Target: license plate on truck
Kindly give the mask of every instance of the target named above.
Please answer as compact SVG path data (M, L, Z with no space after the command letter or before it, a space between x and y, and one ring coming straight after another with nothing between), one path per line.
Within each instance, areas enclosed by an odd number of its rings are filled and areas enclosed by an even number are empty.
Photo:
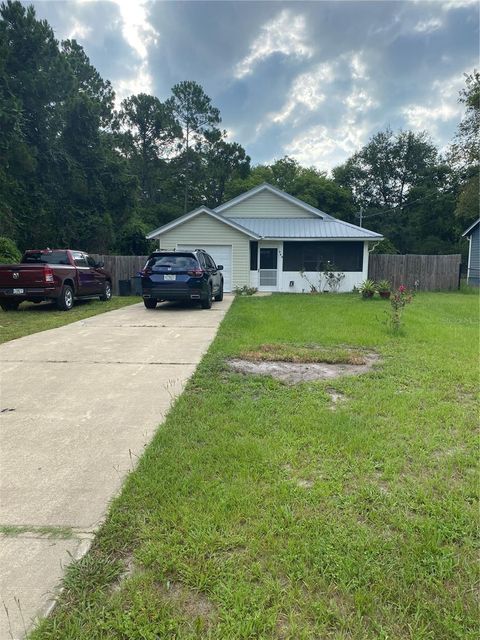
M176 279L176 275L170 274L165 274L164 276L164 280L167 281L175 281Z
M22 288L14 288L13 290L13 294L16 295L20 295L24 294L24 289Z

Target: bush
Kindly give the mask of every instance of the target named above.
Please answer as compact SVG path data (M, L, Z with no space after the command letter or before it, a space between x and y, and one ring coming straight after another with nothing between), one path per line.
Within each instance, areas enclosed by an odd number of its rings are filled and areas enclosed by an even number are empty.
M7 264L18 263L22 257L21 253L16 245L10 238L4 237L0 237L0 264Z
M239 287L237 285L234 289L234 294L237 296L250 296L254 295L257 291L257 289L253 287L250 287L246 285L242 286L244 287Z

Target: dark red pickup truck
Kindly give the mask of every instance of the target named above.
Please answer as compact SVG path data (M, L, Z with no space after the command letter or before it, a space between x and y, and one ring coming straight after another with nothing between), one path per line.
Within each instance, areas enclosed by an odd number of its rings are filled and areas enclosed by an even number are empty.
M74 299L99 297L103 301L110 300L112 293L111 275L103 269L103 263L98 263L85 252L73 250L46 250L30 250L25 252L20 264L0 265L0 306L5 311L17 309L20 303L24 301L39 302L47 300L54 300L60 310L71 310Z

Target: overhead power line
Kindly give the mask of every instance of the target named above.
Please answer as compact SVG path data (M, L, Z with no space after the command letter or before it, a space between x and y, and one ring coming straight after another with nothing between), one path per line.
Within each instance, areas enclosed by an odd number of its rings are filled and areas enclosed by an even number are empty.
M356 217L360 219L360 225L361 227L362 220L366 218L376 217L377 216L387 214L391 212L397 211L401 211L406 208L421 201L425 201L429 199L436 194L431 194L431 195L423 198L419 198L399 207L395 207L390 209L369 214L365 215L363 212L363 207L357 214L356 212Z

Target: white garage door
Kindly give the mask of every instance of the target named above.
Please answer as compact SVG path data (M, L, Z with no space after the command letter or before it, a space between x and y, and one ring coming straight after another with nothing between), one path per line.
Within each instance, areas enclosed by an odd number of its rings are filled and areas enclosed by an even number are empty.
M177 251L191 251L195 249L202 249L212 256L213 259L217 265L223 265L224 289L225 292L232 292L232 249L231 245L207 245L199 244L193 245L177 244Z

